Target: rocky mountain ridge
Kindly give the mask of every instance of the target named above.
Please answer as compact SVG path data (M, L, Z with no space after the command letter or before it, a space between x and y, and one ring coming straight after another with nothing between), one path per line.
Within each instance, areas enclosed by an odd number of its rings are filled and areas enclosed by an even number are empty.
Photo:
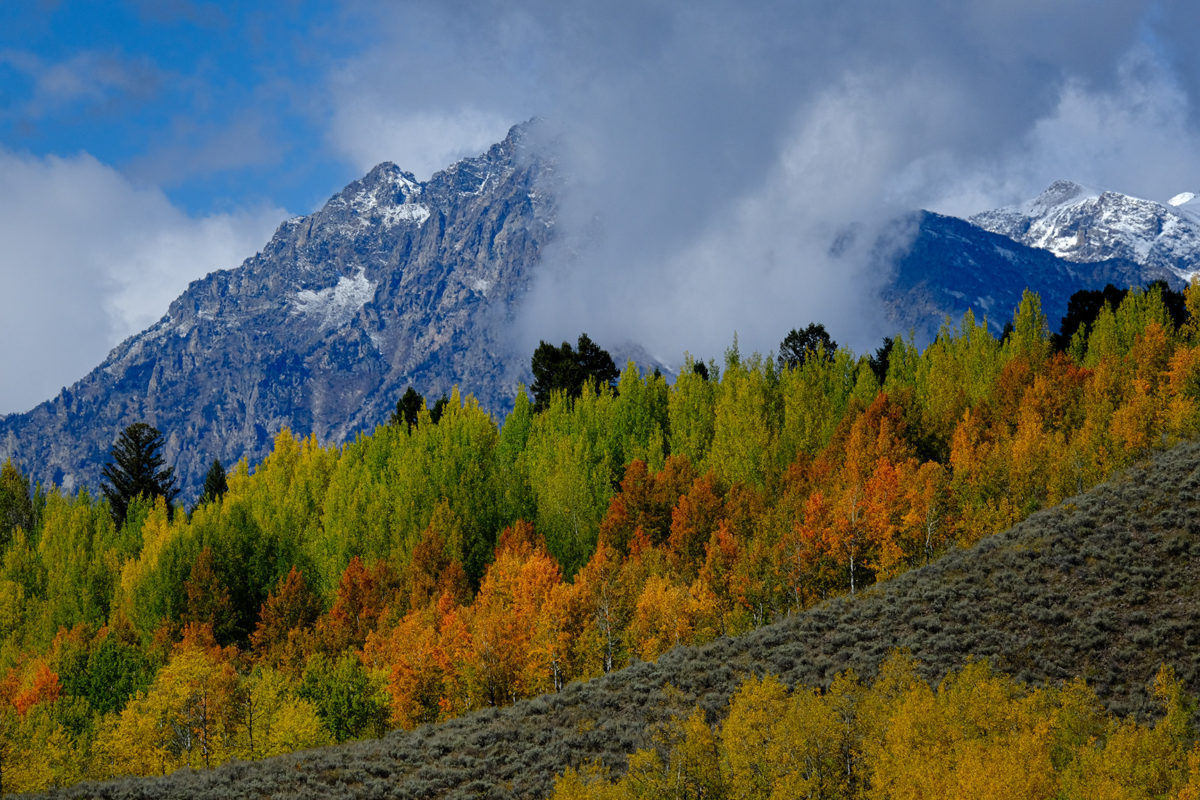
M931 342L946 319L955 325L969 308L980 322L985 318L992 332L999 336L1027 288L1038 293L1051 330L1057 330L1072 294L1081 289L1102 289L1108 282L1122 288L1141 287L1154 280L1164 280L1175 289L1184 285L1175 271L1153 264L1147 266L1128 258L1115 257L1084 264L1068 261L1043 248L1025 244L1001 234L990 232L966 220L922 211L916 217L917 232L910 246L895 260L893 278L884 292L884 306L889 320L900 333L912 332L919 345Z

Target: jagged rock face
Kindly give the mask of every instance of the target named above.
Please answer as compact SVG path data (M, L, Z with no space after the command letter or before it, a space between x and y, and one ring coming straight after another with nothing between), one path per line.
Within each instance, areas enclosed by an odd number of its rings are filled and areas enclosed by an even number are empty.
M534 186L552 172L552 165L527 147L528 127L519 126L481 157L464 160L422 183L393 164L381 164L310 216L286 221L263 250L236 269L215 272L191 284L154 326L120 344L96 370L32 412L0 418L0 458L11 456L38 480L68 488L96 486L116 433L133 421L147 421L166 434L165 458L176 467L185 498L194 497L213 458L229 466L243 456L256 463L282 427L337 444L384 421L409 383L432 400L456 384L493 410L509 406L529 360L514 357L504 337L512 318L512 305L525 291L535 262L552 229L554 209Z
M998 335L1011 318L1026 288L1038 293L1051 330L1056 331L1072 294L1081 289L1101 289L1109 282L1119 287L1140 286L1161 278L1177 289L1182 283L1172 270L1116 257L1083 265L1060 258L1046 250L1025 245L961 219L921 211L918 220L918 231L909 249L895 262L893 279L883 295L889 319L900 333L913 332L919 345L932 341L947 316L956 325L969 308L980 321L985 315L990 329Z
M1027 245L1047 250L1066 260L1074 262L1095 262L1116 258L1125 259L1159 271L1168 271L1184 282L1200 269L1200 209L1191 193L1178 194L1171 204L1163 204L1109 191L1094 191L1069 181L1057 181L1038 197L1021 206L984 212L969 219L974 224Z

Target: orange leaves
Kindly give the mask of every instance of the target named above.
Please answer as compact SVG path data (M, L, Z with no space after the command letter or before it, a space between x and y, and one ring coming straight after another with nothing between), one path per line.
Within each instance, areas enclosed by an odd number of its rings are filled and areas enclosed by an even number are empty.
M54 673L44 662L38 661L34 667L31 678L24 689L15 694L12 701L13 705L19 714L23 716L33 707L42 703L51 703L59 699L63 693L58 674Z
M875 469L863 488L863 528L869 548L865 565L875 573L877 579L886 579L896 574L907 555L902 547L901 535L904 513L903 505L905 498L901 490L900 471L909 471L913 468L906 462L898 469L887 458L879 458Z
M520 521L502 532L495 559L486 572L473 603L459 606L451 592L443 592L435 603L413 609L388 632L372 633L363 651L367 662L387 671L393 722L408 727L485 705L501 705L561 686L570 642L563 625L570 599L563 586L559 568L529 524Z
M626 468L620 491L610 501L609 510L600 526L600 543L613 547L623 554L627 553L638 529L655 545L662 544L668 537L672 522L672 511L679 499L695 482L695 472L686 456L675 455L668 457L661 471L651 474L642 460L634 460Z
M459 602L466 602L470 599L467 577L461 561L452 557L453 545L445 540L435 525L429 524L413 551L406 575L409 588L408 607L418 610L448 591Z
M340 579L332 610L318 622L317 634L324 647L331 653L337 653L352 647L361 647L370 631L374 629L386 606L395 582L394 575L386 562L378 561L369 569L364 566L358 557L354 557Z
M258 625L250 639L251 645L264 663L298 673L302 667L306 657L306 644L303 640L316 621L320 613L320 600L309 590L302 572L293 565L286 576L282 578L262 606Z
M503 705L533 693L533 689L553 678L549 661L553 648L535 648L532 641L539 628L545 627L539 619L554 589L562 580L557 564L534 537L532 527L525 523L518 523L502 534L495 560L486 573L472 608L471 665L476 678L476 689L488 705Z
M193 565L188 580L184 583L187 597L185 621L208 624L219 638L226 642L232 636L236 622L235 613L228 588L223 584L215 570L213 552L210 547L204 546Z
M371 634L364 649L364 659L383 668L388 674L388 693L391 699L391 719L396 726L409 729L423 723L436 721L441 713L440 702L443 696L443 656L439 648L439 630L436 607L429 607L411 611L387 635Z
M681 496L671 514L671 531L668 541L668 556L673 567L684 576L693 577L704 556L704 547L715 530L723 514L724 506L715 475L710 473L694 481L687 494Z

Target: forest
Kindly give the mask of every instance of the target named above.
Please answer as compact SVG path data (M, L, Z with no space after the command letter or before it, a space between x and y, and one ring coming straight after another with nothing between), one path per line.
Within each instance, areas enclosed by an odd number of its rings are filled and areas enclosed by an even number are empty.
M1194 436L1200 426L1200 286L1191 286L1174 314L1160 287L1131 292L1062 339L1053 338L1036 296L1028 293L1002 338L969 313L922 350L900 337L872 357L819 347L794 363L728 349L722 363L689 364L673 384L628 366L613 389L553 394L543 409L523 392L501 425L469 398L451 395L436 422L425 408L338 448L283 432L261 465L237 464L223 493L187 510L135 499L117 526L107 499L31 486L11 463L0 472L0 790L22 791L124 775L155 775L382 734L562 690L571 684L656 658L674 647L746 633L838 596L852 595L1002 531L1034 512L1077 495L1149 453ZM602 787L602 776L573 774L558 790ZM1014 701L1033 695L1004 683ZM1037 695L1042 708L1061 699ZM675 738L687 744L687 720Z

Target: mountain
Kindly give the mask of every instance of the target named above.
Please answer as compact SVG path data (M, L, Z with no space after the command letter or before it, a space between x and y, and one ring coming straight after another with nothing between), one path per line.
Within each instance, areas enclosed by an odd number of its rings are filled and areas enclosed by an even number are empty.
M1090 189L1073 182L1060 180L1053 183L1039 196L1022 205L985 212L969 218L972 223L1030 246L1044 249L1070 262L1091 263L1116 258L1132 261L1156 272L1169 273L1185 284L1200 268L1200 203L1192 192L1182 192L1165 205L1115 192Z
M868 681L893 648L908 648L923 666L924 677L935 682L973 657L987 658L994 667L1026 683L1050 686L1082 676L1112 712L1144 718L1154 711L1153 678L1160 664L1170 664L1189 692L1200 682L1200 595L1195 589L1200 578L1200 442L1188 442L995 536L853 596L838 598L735 639L723 638L698 647L677 647L659 658L505 708L488 708L444 723L343 746L300 752L252 763L232 762L208 771L181 770L167 777L82 784L52 793L54 797L121 799L302 797L319 798L534 798L547 796L555 776L565 768L598 761L620 775L632 750L651 745L656 726L699 705L712 723L726 717L730 695L747 675L773 674L790 684L826 687L839 671L851 668Z
M157 323L116 347L98 368L31 412L0 417L0 458L13 457L38 480L70 489L99 486L100 469L118 432L130 422L145 421L164 431L166 463L174 465L186 499L195 496L213 457L230 466L242 457L260 460L281 427L328 442L341 442L384 421L410 383L432 401L457 384L494 410L510 404L528 362L511 354L504 334L554 222L553 196L534 188L551 185L552 164L528 145L531 124L526 123L480 157L466 159L422 182L393 164L381 164L337 194L316 213L284 222L263 250L234 269L218 271L192 283Z
M561 183L530 122L514 127L504 141L421 182L392 163L381 164L340 192L314 214L285 221L262 251L234 269L216 271L190 285L156 324L122 343L93 372L30 412L0 417L0 459L13 457L33 479L67 489L96 488L112 442L126 425L143 420L164 431L166 461L175 467L185 502L196 496L213 458L230 467L243 457L256 464L282 428L338 444L385 421L410 384L431 402L456 385L497 415L510 408L519 381L529 381L529 353L514 352L508 335L544 248L554 235L556 202ZM1027 288L1039 292L1051 327L1056 329L1071 294L1081 288L1140 285L1163 278L1177 287L1200 258L1200 202L1185 192L1170 207L1060 182L1026 207L990 212L968 221L922 212L901 224L914 236L901 253L881 249L877 270L892 277L882 296L891 332L914 333L920 345L932 340L946 317L956 322L969 307L999 333ZM633 346L614 355L662 367ZM1041 245L1076 241L1054 253Z
M966 310L971 309L979 320L986 315L990 330L999 334L1012 315L1026 288L1038 293L1051 329L1056 331L1072 294L1081 289L1102 289L1108 282L1120 287L1143 286L1154 280L1164 280L1177 289L1183 284L1177 272L1155 264L1145 264L1119 255L1084 264L1073 262L1040 247L1025 244L972 222L929 212L920 212L912 222L917 230L910 245L889 263L880 265L880 269L892 269L892 280L883 293L889 322L900 332L913 331L919 344L931 342L947 315L956 324ZM1194 256L1200 262L1200 241Z

